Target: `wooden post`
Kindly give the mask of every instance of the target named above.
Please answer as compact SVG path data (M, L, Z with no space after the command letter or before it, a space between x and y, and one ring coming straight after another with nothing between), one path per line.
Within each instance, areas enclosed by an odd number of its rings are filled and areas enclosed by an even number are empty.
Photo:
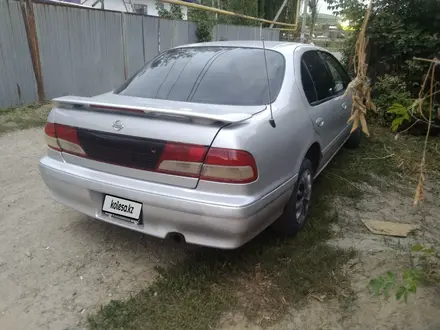
M126 20L125 13L122 12L121 15L121 25L122 31L121 35L122 41L123 62L124 68L124 80L127 80L128 76L128 60L126 42Z
M36 27L35 18L33 9L33 5L31 0L26 0L26 4L24 0L20 0L20 5L24 21L25 29L32 62L34 74L36 79L37 87L38 98L40 102L45 102L45 96L40 57Z

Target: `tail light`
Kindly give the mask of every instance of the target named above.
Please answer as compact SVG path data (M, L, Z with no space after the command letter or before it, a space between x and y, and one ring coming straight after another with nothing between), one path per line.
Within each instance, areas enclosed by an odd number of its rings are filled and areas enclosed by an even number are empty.
M230 149L211 148L208 153L202 168L201 179L203 180L232 183L249 183L254 181L257 179L258 175L256 164L252 155L246 151Z
M66 152L80 156L86 156L86 154L82 148L79 141L76 128L64 125L59 124L47 123L45 127L45 136L48 147L58 151Z
M258 176L256 163L252 155L245 151L232 149L214 148L205 146L179 143L167 142L155 169L156 172L189 177L199 178L202 180L229 183L234 183L241 184L250 183L256 180ZM88 157L81 145L78 136L77 128L64 125L51 123L47 123L45 127L45 136L48 147L55 150L72 154L83 157Z
M157 171L164 173L194 177L199 177L200 173L208 148L204 146L184 144L174 143L167 143L158 164Z
M256 164L252 155L245 151L231 149L213 148L209 148L204 146L168 143L165 148L157 167L158 172L191 177L200 177L201 180L229 183L249 183L255 181L258 176Z
M61 151L61 149L58 143L56 134L55 125L56 124L51 123L47 123L45 127L45 139L48 146L49 147L52 149L59 151Z

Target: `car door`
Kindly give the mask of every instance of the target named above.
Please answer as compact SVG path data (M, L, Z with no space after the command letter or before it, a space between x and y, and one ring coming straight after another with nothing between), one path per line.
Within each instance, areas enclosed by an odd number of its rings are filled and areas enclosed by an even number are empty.
M335 101L338 97L334 92L334 87L335 83L331 74L321 56L317 50L308 50L302 54L301 61L301 78L303 89L309 104L308 113L313 123L314 128L319 136L323 155L322 161L325 163L331 158L336 151L338 138L341 132L341 113L337 107L339 101Z
M346 95L346 91L351 79L339 61L331 54L322 50L319 53L320 54L333 78L333 90L334 98L332 102L334 103L334 116L338 118L338 125L340 133L339 137L335 143L340 146L349 136L351 128L351 124L348 124L348 119L351 117L352 101L351 93Z

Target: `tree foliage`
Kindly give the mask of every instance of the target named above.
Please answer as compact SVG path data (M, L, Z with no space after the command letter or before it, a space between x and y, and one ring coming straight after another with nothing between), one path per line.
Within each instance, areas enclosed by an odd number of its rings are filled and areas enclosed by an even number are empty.
M261 3L259 9L258 16L269 20L273 20L275 18L276 14L281 6L284 0L260 0L259 2ZM291 23L295 23L297 6L297 0L289 0L286 5L278 20L278 21L282 22Z
M216 7L220 9L234 12L249 16L263 18L269 20L273 20L276 14L285 0L203 0L198 3L203 5ZM212 29L215 24L247 25L258 26L259 22L238 17L223 15L216 15L213 13L202 10L189 8L188 13L189 20L197 22L197 28L196 33L199 41L210 41L212 38ZM294 23L296 18L297 0L289 0L283 10L278 20L281 22Z
M433 58L440 50L440 0L375 0L374 5L367 32L369 40L369 73L372 78L385 74L402 75L406 81L420 83L420 78L427 68L424 64L414 62L412 58L417 57ZM364 1L356 0L327 0L329 7L337 14L350 21L353 27L358 29L365 13L366 5ZM348 57L352 54L355 37L353 37L345 52Z
M214 0L214 7L250 16L262 18L269 20L273 20L284 1L285 0ZM297 0L289 0L282 12L278 20L281 22L295 23L296 13ZM219 23L225 24L244 25L259 25L258 22L232 16L220 15L218 18ZM201 2L211 7L212 1L210 0L205 0Z
M258 13L260 0L219 0L218 3L220 9L226 10L250 16L257 17L260 15ZM218 15L218 22L222 24L245 25L258 25L258 22L245 19L238 17L223 15ZM216 0L214 2L214 6L217 7L215 3ZM208 4L209 6L212 4Z
M182 20L183 18L183 13L180 6L179 5L171 4L170 9L171 10L167 10L162 2L156 2L156 8L158 11L159 16L165 18L169 19Z
M189 9L188 14L189 20L197 23L196 34L197 38L199 42L207 42L212 40L212 30L216 22L214 14L203 10L197 9ZM203 1L202 4L206 4Z
M366 11L367 7L367 3L363 1L355 0L326 0L329 9L333 11L333 13L345 19L350 21L354 28L359 29L363 21L364 15Z
M255 17L263 18L269 20L273 20L276 14L285 0L201 0L200 4ZM210 41L212 38L212 29L215 24L250 25L259 26L259 22L238 17L223 15L216 15L213 13L198 9L188 8L188 19L197 23L197 28L196 33L199 41ZM289 0L278 19L281 22L294 23L296 18L297 0ZM160 17L171 19L182 19L183 15L179 6L171 5L170 10L166 10L163 3L157 2L156 5ZM313 2L318 0L310 0Z

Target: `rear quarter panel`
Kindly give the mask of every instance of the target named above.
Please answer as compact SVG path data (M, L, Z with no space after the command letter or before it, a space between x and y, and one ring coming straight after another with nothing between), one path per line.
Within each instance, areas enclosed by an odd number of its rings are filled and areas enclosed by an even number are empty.
M293 62L294 47L287 47L280 51L285 56L286 68L283 86L277 99L273 104L273 114L276 125L275 129L269 124L270 112L269 108L255 115L250 119L244 122L227 126L221 129L213 143L214 147L234 148L248 151L253 155L256 161L258 170L258 181L247 185L233 186L229 185L217 186L217 189L223 189L225 193L232 189L242 189L241 193L255 196L259 195L264 196L291 179L291 186L295 183L293 179L298 172L305 155L310 147L317 139L310 119L306 111L298 86L295 82L295 70Z

